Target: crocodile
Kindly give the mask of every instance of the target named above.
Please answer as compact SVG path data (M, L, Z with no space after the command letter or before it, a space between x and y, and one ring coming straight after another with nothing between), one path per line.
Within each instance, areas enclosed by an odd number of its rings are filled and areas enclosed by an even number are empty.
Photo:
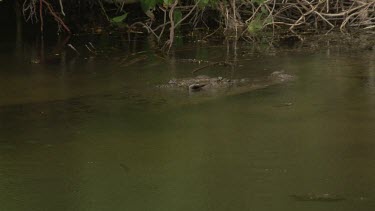
M248 78L232 79L221 77L211 77L203 75L190 78L183 78L179 79L173 78L168 83L159 85L157 87L162 90L179 91L184 91L190 95L202 95L206 96L208 95L212 96L225 95L231 95L243 93L257 89L264 88L273 85L283 83L294 80L296 77L292 75L288 74L283 71L276 71L265 77L252 79Z
M230 96L249 92L255 90L260 89L294 80L296 77L285 73L281 71L277 71L265 77L252 79L251 78L231 79L220 77L199 76L190 78L172 79L167 83L142 89L127 87L124 91L122 88L119 92L89 93L83 93L79 96L70 95L66 96L57 94L45 96L40 96L33 93L28 96L24 96L16 97L7 101L0 101L0 111L3 109L9 109L15 106L39 107L48 106L59 107L59 104L64 108L73 103L72 110L77 108L76 103L83 103L95 99L107 100L108 102L120 100L128 100L136 105L150 106L150 108L159 108L166 105L174 106L187 105L201 103L220 97ZM91 112L92 108L82 108L84 111ZM292 105L290 102L279 106L288 106Z

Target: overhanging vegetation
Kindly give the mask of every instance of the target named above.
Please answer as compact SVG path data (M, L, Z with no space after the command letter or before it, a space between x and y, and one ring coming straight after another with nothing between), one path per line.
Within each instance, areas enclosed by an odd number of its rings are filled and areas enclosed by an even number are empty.
M286 29L292 32L306 31L311 29L325 31L338 29L344 32L354 28L367 29L371 29L375 28L375 1L371 0L194 0L190 1L180 0L130 0L104 0L90 2L102 10L110 23L116 23L123 22L131 11L126 11L126 5L133 3L140 4L148 18L140 21L126 20L132 24L127 25L129 29L141 26L149 33L153 35L160 41L163 36L170 37L165 43L164 47L169 48L174 41L175 34L175 30L184 23L193 28L200 26L204 26L208 28L216 28L215 32L222 32L227 35L238 37L242 37L253 36L258 33L270 29L275 30L282 29ZM59 26L59 29L70 32L69 25L64 23L64 19L69 19L69 12L64 10L64 6L69 9L69 4L77 4L70 1L54 0L23 0L21 8L26 21L38 22L42 31L44 15L51 15ZM116 6L117 10L115 14L107 15L107 8L108 2Z

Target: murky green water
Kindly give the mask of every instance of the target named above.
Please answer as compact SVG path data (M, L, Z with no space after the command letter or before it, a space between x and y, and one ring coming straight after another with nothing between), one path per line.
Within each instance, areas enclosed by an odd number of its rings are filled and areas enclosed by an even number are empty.
M220 66L203 70L201 74L239 78L262 76L276 70L284 70L299 77L296 81L238 95L217 98L200 102L183 101L190 95L159 95L153 87L174 77L191 76L191 71L200 65L178 62L181 58L203 58L234 59L233 47L220 46L212 47L203 46L177 52L171 60L164 60L151 53L145 53L147 59L133 64L123 57L127 51L138 52L147 49L147 42L137 46L123 41L121 51L112 52L108 59L101 56L89 57L87 53L76 58L69 48L59 51L59 56L41 64L30 64L30 60L40 56L41 44L3 42L0 53L0 210L150 210L154 211L177 210L195 211L238 210L268 211L275 210L295 211L316 210L368 211L375 207L375 65L373 52L358 52L322 51L318 53L246 54L250 44L239 45L238 65L234 68ZM334 202L298 201L290 195L329 194L342 196L347 200ZM53 55L53 48L45 43L46 54Z

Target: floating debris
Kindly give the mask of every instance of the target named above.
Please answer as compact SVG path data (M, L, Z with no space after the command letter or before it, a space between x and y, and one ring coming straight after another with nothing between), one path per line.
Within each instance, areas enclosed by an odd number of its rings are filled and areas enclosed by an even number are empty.
M309 194L295 195L291 195L295 200L299 201L303 201L320 202L334 202L346 200L344 197L337 195L325 193L323 194Z
M285 102L287 103L282 103L272 106L275 107L289 107L293 105L293 103L289 102Z

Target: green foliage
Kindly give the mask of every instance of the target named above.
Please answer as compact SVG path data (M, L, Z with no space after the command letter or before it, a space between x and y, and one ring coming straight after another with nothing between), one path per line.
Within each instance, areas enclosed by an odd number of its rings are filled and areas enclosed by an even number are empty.
M174 11L174 22L177 23L182 19L182 14L181 10L177 9Z
M204 7L208 5L210 1L211 0L200 0L199 5L200 7Z
M129 13L124 13L123 15L117 16L111 19L110 22L113 24L120 24L127 18L128 14Z
M269 13L269 12L264 5L262 6L261 7L261 14L264 15L268 15Z
M152 9L154 9L157 4L161 4L165 2L162 0L140 0L141 6L143 11L148 11Z
M247 31L251 34L255 34L259 32L263 27L263 23L260 19L256 18L254 19L248 24Z
M195 0L195 2L196 2L200 1L199 2L198 6L201 8L207 7L208 6L212 7L218 2L220 1L218 0L202 0L198 1L200 0Z
M174 43L176 47L183 47L185 43L183 37L184 37L181 33L180 31L176 31L176 35L174 39Z
M164 7L167 7L174 3L174 0L163 0L163 3Z
M263 4L266 0L251 0L251 2L259 5Z
M273 21L271 16L267 17L265 20L264 18L263 24L269 24L273 22L271 21Z
M250 34L255 34L261 31L262 30L264 25L272 22L272 18L269 16L269 12L265 6L261 6L260 10L261 11L257 13L255 17L248 25L247 29ZM252 0L254 1L258 1L259 2L263 0Z
M175 2L175 0L140 0L140 3L143 11L146 11L154 9L158 4L161 5L162 5L167 8ZM203 8L209 6L214 6L220 0L195 0L195 2L199 2L198 6L201 8Z

